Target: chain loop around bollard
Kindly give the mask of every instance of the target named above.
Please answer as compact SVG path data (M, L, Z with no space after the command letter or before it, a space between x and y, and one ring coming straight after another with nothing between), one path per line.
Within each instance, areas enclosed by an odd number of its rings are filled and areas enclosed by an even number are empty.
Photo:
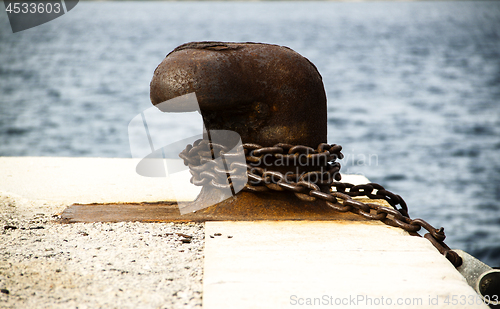
M424 235L455 267L459 267L462 263L461 257L444 243L445 236L443 228L437 229L423 219L411 219L408 214L408 208L402 197L387 190L380 184L372 183L357 185L340 182L340 164L334 160L343 158L340 145L321 143L316 149L299 145L277 144L272 147L261 147L255 144L244 144L243 148L246 155L248 183L244 186L243 190L256 193L270 191L287 191L296 195L300 200L307 201L323 200L330 207L339 212L351 212L372 220L376 220L391 226L400 227L412 235L422 237L416 232L423 228L429 232ZM196 185L211 185L218 188L220 187L227 188L233 185L231 181L222 183L214 184L219 179L216 175L221 175L223 171L214 164L210 163L212 153L207 151L211 143L204 141L196 141L193 146L188 145L184 151L179 155L189 167L192 175L191 182ZM299 175L288 177L280 172L272 170L268 167L264 168L252 165L259 163L264 155L270 155L281 159L286 155L288 159L301 155L305 155L307 160L318 159L317 154L327 154L328 161L322 166L318 167L319 171L312 171ZM302 177L309 174L319 174L328 176L330 192L322 192L318 184L324 185L324 177L316 177L317 183L311 181L311 177ZM364 203L352 197L364 197L371 199L382 199L388 202L392 207L371 203ZM334 167L325 172L322 170L329 165ZM239 169L244 164L238 164ZM207 169L214 171L207 173Z

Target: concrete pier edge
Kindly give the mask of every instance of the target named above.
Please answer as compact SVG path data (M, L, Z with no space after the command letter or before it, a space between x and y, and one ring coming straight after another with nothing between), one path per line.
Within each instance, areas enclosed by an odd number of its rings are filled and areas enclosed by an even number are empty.
M323 302L341 301L355 297L392 300L422 299L422 303L394 305L398 307L488 308L480 302L453 305L444 301L453 297L478 298L462 276L424 239L407 235L404 231L376 222L311 222L307 221L207 222L203 230L203 224L142 223L124 222L59 225L53 220L68 206L74 203L152 202L170 200L174 194L162 179L141 177L134 172L138 160L106 158L4 157L0 157L0 200L3 228L0 245L3 258L0 267L0 288L10 289L5 284L14 285L10 294L0 293L0 304L7 308L35 308L41 304L47 308L90 307L102 306L121 308L177 308L200 307L203 297L203 308L287 308L318 299ZM29 270L38 267L40 276L48 278L37 283L22 275L23 269ZM132 289L130 294L144 296L139 298L122 297L118 284ZM193 242L182 241L174 231L193 235ZM349 182L358 183L368 182L363 176L347 176ZM196 191L185 192L186 199L196 197ZM136 284L142 283L154 290L137 289ZM129 254L137 257L132 264L125 256ZM360 301L357 306L374 307ZM99 261L99 252L108 252ZM140 270L134 268L134 263L142 264ZM80 265L71 262L79 256ZM167 236L168 242L157 241ZM183 267L173 267L172 261L178 264ZM103 284L110 287L103 293ZM200 284L203 273L203 292ZM73 276L80 284L72 283ZM55 249L62 252L51 255ZM22 292L20 287L33 293ZM147 260L153 261L153 269ZM40 290L48 295L40 296ZM73 247L65 246L68 241ZM67 269L72 271L63 276Z

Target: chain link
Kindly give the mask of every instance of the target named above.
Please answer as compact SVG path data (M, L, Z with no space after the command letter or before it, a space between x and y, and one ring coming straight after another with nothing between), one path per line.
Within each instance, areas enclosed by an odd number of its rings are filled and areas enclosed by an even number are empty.
M265 147L255 144L243 144L241 148L235 150L245 154L246 164L238 162L232 162L226 171L223 160L212 160L222 156L230 156L227 147L204 140L198 140L192 145L188 145L179 155L190 169L192 175L191 182L198 186L211 186L222 189L232 188L236 182L246 181L247 177L243 176L246 170L248 181L242 189L248 192L283 191L289 191L302 201L310 202L318 199L324 201L330 207L339 212L349 212L357 214L367 219L380 221L388 225L401 228L415 236L420 236L417 232L423 228L428 232L424 235L456 268L462 264L461 258L444 243L445 236L444 228L437 229L423 219L410 219L408 212L408 207L402 197L387 190L379 184L373 183L358 185L341 182L340 165L336 160L343 158L341 145L321 143L316 149L302 145L278 144L271 147ZM258 166L267 156L279 161L285 166L316 166L317 170L300 174L285 174ZM355 197L367 197L374 200L386 200L392 207L385 206L373 203L366 203L353 199Z

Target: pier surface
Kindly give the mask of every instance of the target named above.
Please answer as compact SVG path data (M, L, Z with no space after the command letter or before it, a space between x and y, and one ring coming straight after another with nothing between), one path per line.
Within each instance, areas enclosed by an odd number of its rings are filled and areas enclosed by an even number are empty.
M182 223L107 222L63 224L57 223L58 215L72 203L128 203L167 201L181 195L170 188L164 178L146 178L135 173L136 159L23 157L0 157L0 290L0 307L11 308L193 308L198 307L211 308L280 308L308 306L387 307L389 298L393 306L403 308L486 308L452 265L424 239L407 235L404 231L376 222L333 222L283 221ZM344 176L343 181L355 183L368 182L363 176ZM186 200L194 199L197 190L188 189L183 193ZM460 304L465 297L466 305Z

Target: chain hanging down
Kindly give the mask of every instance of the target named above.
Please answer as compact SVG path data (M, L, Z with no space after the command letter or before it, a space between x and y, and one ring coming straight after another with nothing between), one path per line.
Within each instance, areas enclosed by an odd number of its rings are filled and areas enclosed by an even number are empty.
M341 145L321 143L316 149L301 145L277 144L271 147L265 147L255 144L243 144L240 151L244 151L247 163L235 162L231 163L227 171L221 162L215 163L214 158L231 155L227 147L200 139L185 148L179 155L190 169L192 175L191 182L198 186L206 185L221 189L232 188L237 182L247 181L247 177L234 176L238 171L247 173L248 181L244 186L243 190L248 192L281 191L288 191L295 194L301 200L306 201L323 200L330 207L339 212L349 212L357 214L371 220L377 220L391 226L399 227L415 236L421 236L416 232L423 228L428 232L424 235L455 267L459 267L462 263L460 256L449 248L444 242L445 237L444 228L437 229L423 219L413 219L409 217L407 205L402 197L387 190L379 184L373 183L358 185L340 182L340 164L335 160L343 158ZM258 166L266 156L290 164L314 164L322 167L317 170L303 173L283 173ZM392 207L385 206L373 203L366 203L353 199L355 197L367 197L371 199L382 199L388 202Z

